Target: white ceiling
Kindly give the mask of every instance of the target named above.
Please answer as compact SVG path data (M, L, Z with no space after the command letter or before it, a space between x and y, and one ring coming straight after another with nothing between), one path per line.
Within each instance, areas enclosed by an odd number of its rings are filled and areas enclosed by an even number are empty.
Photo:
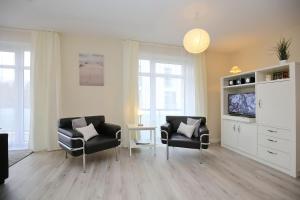
M181 45L185 32L192 28L199 27L206 29L210 33L212 42L210 47L224 51L233 51L250 44L259 38L266 37L274 32L288 29L294 26L300 25L300 0L0 0L0 26L15 27L23 28L53 30L61 32L100 35L158 43Z

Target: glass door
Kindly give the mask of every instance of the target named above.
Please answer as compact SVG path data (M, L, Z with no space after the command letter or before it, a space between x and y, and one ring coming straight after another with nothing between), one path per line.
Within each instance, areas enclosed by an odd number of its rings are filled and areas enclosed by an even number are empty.
M24 149L28 149L28 145L30 121L30 52L28 46L21 44L15 44L0 43L0 128L0 132L4 132L9 134L9 150Z

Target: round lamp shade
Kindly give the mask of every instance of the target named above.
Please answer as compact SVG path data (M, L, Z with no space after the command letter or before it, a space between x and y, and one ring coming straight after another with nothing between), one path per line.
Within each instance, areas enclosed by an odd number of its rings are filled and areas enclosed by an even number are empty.
M184 37L183 42L184 48L190 53L200 53L205 51L208 47L210 43L210 37L208 33L205 30L196 28L198 29L193 29L187 32Z

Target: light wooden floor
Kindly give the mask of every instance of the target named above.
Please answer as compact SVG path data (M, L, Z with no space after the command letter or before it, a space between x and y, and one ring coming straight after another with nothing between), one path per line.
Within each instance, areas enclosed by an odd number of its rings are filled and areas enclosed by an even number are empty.
M157 157L153 157L150 150L133 151L133 156L129 158L128 149L121 149L120 161L115 161L114 150L108 150L87 156L87 173L82 173L82 158L71 158L65 159L63 151L35 153L26 158L10 168L10 176L5 185L0 186L0 199L11 199L15 200L32 199L102 199L106 200L129 199L168 199L172 200L177 199L183 200L188 199L214 199L218 200L223 199L253 200L260 199L291 199L295 200L300 199L300 180L290 177L230 151L218 146L213 146L204 153L202 158L205 163L200 165L198 150L170 148L170 161L165 160L165 148L161 147L157 148Z

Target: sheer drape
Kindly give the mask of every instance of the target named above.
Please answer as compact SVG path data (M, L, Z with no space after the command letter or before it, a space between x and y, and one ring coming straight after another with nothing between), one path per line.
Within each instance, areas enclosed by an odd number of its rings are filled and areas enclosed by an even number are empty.
M171 46L152 44L140 44L140 59L149 60L151 64L152 72L151 70L152 76L164 76L165 81L178 79L182 79L182 83L179 85L183 87L182 90L183 94L179 98L177 94L178 99L176 101L182 100L183 103L178 110L179 105L175 106L177 111L178 112L174 112L174 115L196 115L195 109L196 111L195 105L196 101L195 97L196 93L195 83L196 79L195 74L196 61L196 57L192 55L187 53L182 47ZM161 64L169 64L169 67L176 67L180 66L180 73L175 72L175 74L171 71L169 75L168 72L161 74L156 70L164 65ZM150 103L151 107L155 107L160 100L158 97ZM155 82L154 86L160 83L155 80L151 80ZM158 120L154 120L152 116L152 123ZM159 93L159 90L154 93ZM164 119L164 116L159 117ZM173 86L175 83L173 80Z
M144 111L143 120L144 123L148 123L155 124L159 127L165 120L165 115L195 115L206 116L207 105L206 82L206 72L205 68L204 55L202 54L193 55L188 53L181 47L141 43L140 46L139 92L139 107Z
M58 148L57 141L57 122L60 110L60 73L61 69L60 46L60 38L58 33L50 32L36 32L38 31L32 33L32 54L31 83L31 106L32 110L31 115L31 122L30 145L34 151L45 150L52 150Z
M194 75L195 83L195 114L200 116L204 116L207 117L207 75L205 61L205 54L203 53L195 56L194 55L195 63L195 71Z
M138 111L138 75L139 53L139 43L135 41L124 41L123 46L123 106L124 112L123 110L124 116L124 129L123 129L125 133L122 134L123 146L128 146L128 140L125 126L129 123L133 124L137 124L138 120L138 115L137 117Z

